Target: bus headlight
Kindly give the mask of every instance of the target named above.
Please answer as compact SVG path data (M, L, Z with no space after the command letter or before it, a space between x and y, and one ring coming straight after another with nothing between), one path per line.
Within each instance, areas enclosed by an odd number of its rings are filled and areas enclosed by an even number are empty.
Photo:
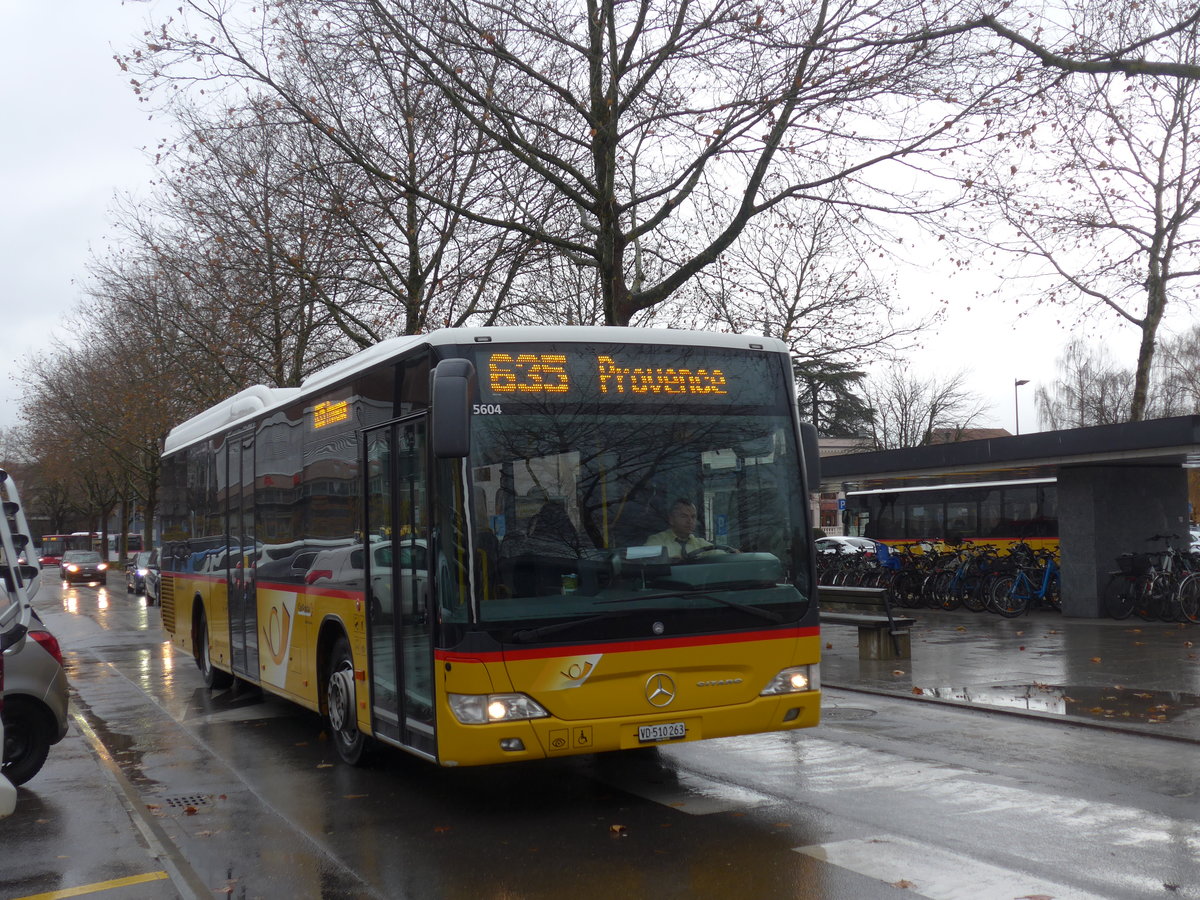
M526 694L512 693L500 694L476 695L449 694L448 698L453 714L463 724L482 724L547 717L550 713Z
M814 664L787 668L778 673L760 693L764 696L820 690L819 666Z

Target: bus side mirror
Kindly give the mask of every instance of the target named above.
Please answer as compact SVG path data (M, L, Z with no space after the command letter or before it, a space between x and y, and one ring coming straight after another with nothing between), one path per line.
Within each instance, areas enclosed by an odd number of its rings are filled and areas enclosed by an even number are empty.
M805 463L807 484L809 492L815 492L820 490L821 477L820 472L819 442L816 427L809 423L801 423L800 427L802 447Z
M434 455L439 458L460 458L468 456L470 451L470 423L471 401L475 391L475 370L470 361L463 359L447 359L439 363L431 372L431 436Z

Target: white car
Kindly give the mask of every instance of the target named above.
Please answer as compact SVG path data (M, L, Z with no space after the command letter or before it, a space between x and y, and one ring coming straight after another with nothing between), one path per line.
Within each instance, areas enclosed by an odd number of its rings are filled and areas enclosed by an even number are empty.
M4 775L0 773L0 819L12 814L15 810L17 795L17 789ZM0 718L0 748L4 743L4 727L2 718ZM0 655L0 688L2 688L3 680L3 659ZM3 707L3 700L2 693L0 693L0 711Z
M858 553L868 556L874 556L876 552L876 546L874 541L866 538L849 536L828 536L816 539L815 544L817 552L824 553Z

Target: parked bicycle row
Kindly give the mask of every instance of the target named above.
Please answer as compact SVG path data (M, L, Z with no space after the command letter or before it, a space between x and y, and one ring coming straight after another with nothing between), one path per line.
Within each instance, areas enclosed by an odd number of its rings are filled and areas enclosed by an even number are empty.
M1053 549L1035 549L1020 541L1003 548L981 543L965 543L952 547L926 542L892 545L873 542L873 549L866 552L827 551L819 554L818 573L820 584L888 588L891 603L910 608L966 609L977 612L988 611L1013 618L1035 608L1061 610L1061 583L1058 557ZM1155 534L1146 541L1164 544L1160 550L1122 553L1102 592L1103 609L1113 618L1123 619L1135 614L1146 620L1185 621L1200 624L1200 555L1171 545L1182 538L1175 534Z
M1060 575L1056 553L1048 549L1035 549L1024 543L1016 543L1002 549L990 544L964 543L943 549L930 542L890 545L875 542L874 553L838 552L822 553L817 565L820 584L887 588L893 604L911 608L966 609L977 612L990 611L1006 617L1015 617L1036 608L1061 609Z
M1143 620L1184 621L1200 624L1200 554L1182 551L1173 546L1170 542L1180 540L1180 535L1172 534L1154 534L1147 542L1163 542L1163 549L1150 552L1121 554L1117 559L1117 571L1112 573L1102 594L1105 610L1112 618L1125 619L1136 613Z

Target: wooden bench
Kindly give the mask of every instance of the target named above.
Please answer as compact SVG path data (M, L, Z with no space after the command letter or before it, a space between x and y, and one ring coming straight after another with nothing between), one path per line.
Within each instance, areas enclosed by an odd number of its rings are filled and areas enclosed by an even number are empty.
M859 658L869 660L911 659L910 630L917 620L906 616L897 616L893 613L887 590L882 588L819 585L817 589L821 624L854 626L858 628L859 642ZM825 604L837 605L838 609L828 609ZM865 610L862 612L842 611L844 607L850 610Z

